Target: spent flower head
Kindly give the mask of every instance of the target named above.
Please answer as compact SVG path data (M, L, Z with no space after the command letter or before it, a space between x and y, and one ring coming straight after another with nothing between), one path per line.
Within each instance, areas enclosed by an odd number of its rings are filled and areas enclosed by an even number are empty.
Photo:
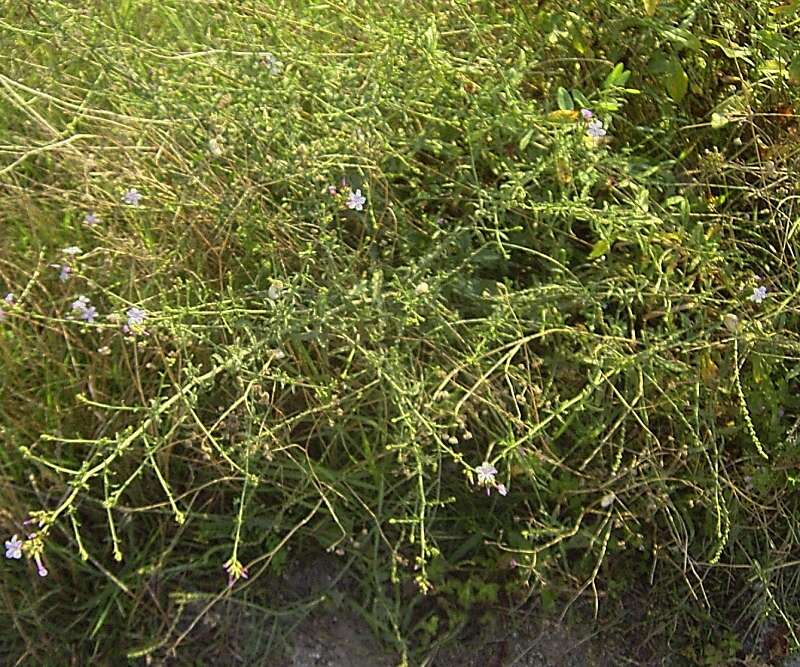
M5 550L6 548L5 557L8 559L20 559L22 556L22 547L23 543L15 533L11 539L5 541Z
M366 197L362 193L360 189L356 189L356 190L350 193L346 202L348 207L353 210L359 211L363 211L363 207L366 202Z

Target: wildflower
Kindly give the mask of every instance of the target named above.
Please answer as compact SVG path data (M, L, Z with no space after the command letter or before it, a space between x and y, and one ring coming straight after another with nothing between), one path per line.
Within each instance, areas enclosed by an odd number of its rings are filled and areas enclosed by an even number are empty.
M284 64L279 60L271 53L263 53L261 59L261 63L264 67L268 68L270 73L274 76L279 74Z
M22 540L18 539L18 535L14 534L11 539L5 541L5 546L6 550L5 557L8 559L20 559L22 556Z
M495 483L495 475L497 474L497 470L492 464L485 462L476 469L479 484L487 486Z
M15 299L15 295L12 293L7 293L3 299L6 304L11 305L14 303Z
M580 110L580 113L584 120L589 121L594 117L594 115L592 111L588 109L584 108Z
M498 492L501 496L506 496L508 492L506 487L505 485L501 483L502 484L497 484L496 488Z
M278 283L274 283L269 287L267 295L270 300L275 301L280 297L281 293L281 287Z
M37 567L37 571L40 577L44 577L48 575L48 570L44 566L41 559L41 555L38 553L34 553L34 559L36 563Z
M349 208L358 211L363 211L363 206L366 202L366 197L363 196L360 189L356 189L355 191L350 193L346 203Z
M608 508L614 501L616 497L614 493L610 492L602 497L600 504L603 509Z
M96 225L100 221L96 215L93 211L89 211L86 215L84 219L84 223L90 226Z
M760 286L753 289L753 294L748 298L752 301L757 304L761 304L766 297L767 291L766 287Z
M337 189L335 185L329 185L327 189L329 195L334 197L337 193Z
M81 295L73 302L71 306L73 310L77 311L81 311L85 309L89 303L89 299L86 297Z
M129 205L138 206L143 196L134 188L130 188L123 196L123 202Z
M232 586L238 579L242 578L247 579L248 577L248 569L240 563L236 557L233 557L223 565L223 569L229 574L228 583L228 587Z
M71 268L67 265L55 265L56 268L60 268L59 279L62 282L66 282L70 278L71 272Z
M418 284L415 288L415 294L419 296L426 294L430 291L430 287L429 287L428 283L423 281Z
M89 305L89 299L84 296L79 296L77 300L72 303L72 310L77 312L80 318L87 322L92 323L97 315L97 311L95 307Z
M136 307L133 307L128 310L126 314L127 316L127 325L130 327L139 326L143 323L147 316L146 311Z
M606 131L603 126L603 124L600 120L596 119L592 119L587 126L587 135L595 139L598 139L606 135Z
M81 248L77 246L69 246L71 247L64 248L61 252L69 256L75 256L81 254L82 252Z
M123 330L125 333L129 333L140 327L146 319L147 315L146 311L137 307L131 307L126 313L127 319L127 323L123 326Z

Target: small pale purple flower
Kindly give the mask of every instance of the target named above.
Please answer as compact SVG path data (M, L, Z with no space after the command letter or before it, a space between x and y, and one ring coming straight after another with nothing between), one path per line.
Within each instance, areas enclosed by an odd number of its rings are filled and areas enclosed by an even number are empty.
M329 185L327 189L329 195L334 197L337 193L337 189L335 185Z
M766 297L767 293L767 288L763 286L760 286L753 289L753 294L748 298L752 301L757 304L761 304Z
M41 559L41 557L38 553L34 555L34 559L36 563L38 575L41 577L44 577L48 575L48 570L44 566Z
M96 225L100 221L96 215L93 211L89 211L86 215L84 219L84 223L90 226Z
M362 195L361 189L357 189L353 192L351 192L346 202L348 207L353 210L359 211L363 211L363 206L366 202L366 197Z
M62 265L56 268L60 268L59 279L61 282L65 282L70 279L71 272L71 268L67 265Z
M22 556L22 542L15 533L11 539L5 541L5 550L6 548L5 557L8 559L20 559Z
M72 310L77 312L80 318L87 322L92 323L97 315L97 311L95 307L89 305L89 299L84 296L79 296L77 300L72 303Z
M601 121L597 119L592 119L587 126L587 135L595 139L598 139L606 135L607 133Z
M497 484L496 488L498 492L501 496L506 496L508 492L506 487L504 484L500 483L501 484Z
M12 293L7 293L3 299L6 304L11 305L14 303L15 299L15 295Z
M77 246L69 246L71 247L64 248L61 252L69 256L75 256L81 254L82 252L81 248Z
M134 206L138 206L143 196L134 188L130 188L123 196L123 203Z
M146 311L136 307L133 307L127 311L127 323L129 327L139 326L143 323L147 316Z
M594 117L594 115L592 111L588 109L584 108L582 108L580 112L584 120L589 121Z

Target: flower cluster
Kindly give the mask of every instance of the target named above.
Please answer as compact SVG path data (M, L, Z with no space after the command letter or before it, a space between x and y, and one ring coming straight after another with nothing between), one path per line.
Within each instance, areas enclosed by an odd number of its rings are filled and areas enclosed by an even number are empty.
M233 557L223 565L223 569L228 573L228 586L231 586L240 579L248 579L248 568L241 564L236 557Z
M97 315L97 311L95 307L90 305L90 300L84 296L79 296L72 304L72 311L81 319L87 322L92 323Z
M43 546L40 538L36 534L30 535L27 542L19 538L16 533L10 539L5 541L5 557L8 559L13 559L17 560L21 559L24 552L33 558L37 568L37 572L40 577L44 577L48 575L48 571L42 561L42 556Z
M497 468L489 462L485 462L477 467L475 471L477 475L477 481L479 486L486 488L487 495L491 494L491 488L494 488L503 496L507 495L507 489L504 484L496 482Z

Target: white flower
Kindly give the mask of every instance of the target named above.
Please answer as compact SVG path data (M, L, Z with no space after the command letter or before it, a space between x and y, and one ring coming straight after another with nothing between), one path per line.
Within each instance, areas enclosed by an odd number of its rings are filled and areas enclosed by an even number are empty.
M753 294L748 298L752 301L757 304L761 304L766 297L767 291L766 287L760 286L753 289Z
M497 470L492 464L485 462L476 469L479 484L488 486L494 484L495 480L495 475L497 474Z
M269 288L267 293L269 300L275 301L280 298L281 294L281 286L277 283L273 283Z
M62 250L62 253L69 256L73 256L81 254L82 252L81 248L77 246L70 246Z
M357 189L349 194L347 201L347 206L351 209L358 211L363 211L363 206L366 202L366 197L362 195L361 189Z

